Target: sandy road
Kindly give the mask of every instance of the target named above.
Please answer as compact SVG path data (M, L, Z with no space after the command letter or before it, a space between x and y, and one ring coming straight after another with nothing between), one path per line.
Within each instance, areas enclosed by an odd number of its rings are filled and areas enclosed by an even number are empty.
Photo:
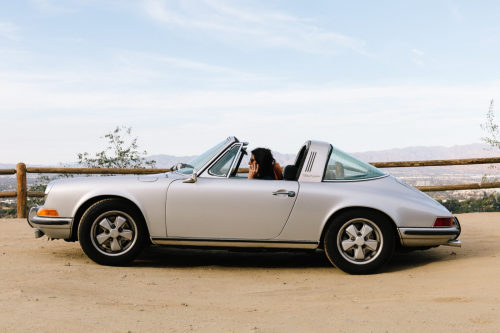
M500 212L459 215L463 227L462 248L447 247L396 255L383 273L367 276L351 276L331 267L322 253L250 253L219 251L183 250L150 247L131 267L104 267L91 262L82 252L77 243L34 239L32 229L22 220L0 220L0 332L302 332L500 332Z

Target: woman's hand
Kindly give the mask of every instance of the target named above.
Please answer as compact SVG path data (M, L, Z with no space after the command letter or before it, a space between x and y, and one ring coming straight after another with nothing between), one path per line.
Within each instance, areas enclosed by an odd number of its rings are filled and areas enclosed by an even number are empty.
M258 172L259 169L259 165L256 163L249 165L249 172L248 177L249 179L253 179Z

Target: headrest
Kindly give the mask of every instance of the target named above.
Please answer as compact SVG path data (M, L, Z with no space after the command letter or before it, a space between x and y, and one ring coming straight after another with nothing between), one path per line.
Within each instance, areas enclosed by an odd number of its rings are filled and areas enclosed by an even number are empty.
M283 176L284 180L296 180L298 168L294 165L287 165L284 169Z

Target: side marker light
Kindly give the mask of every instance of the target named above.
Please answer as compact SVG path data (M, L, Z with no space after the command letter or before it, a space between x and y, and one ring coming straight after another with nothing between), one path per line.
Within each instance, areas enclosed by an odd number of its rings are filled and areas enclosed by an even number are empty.
M59 215L56 209L49 209L43 208L39 210L38 209L37 215L40 216L54 217L58 217Z

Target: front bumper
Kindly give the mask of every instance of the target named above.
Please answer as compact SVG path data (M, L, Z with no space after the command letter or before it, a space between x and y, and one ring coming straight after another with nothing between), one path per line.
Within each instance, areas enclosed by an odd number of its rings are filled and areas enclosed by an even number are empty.
M35 229L35 234L38 238L44 234L53 239L69 239L71 234L71 225L73 220L72 218L58 217L52 217L38 216L37 213L40 207L31 208L27 219L30 226Z
M414 247L421 247L445 245L460 247L461 245L461 241L457 239L461 232L461 227L458 219L454 216L454 224L450 227L419 228L399 228L400 237L403 246Z

